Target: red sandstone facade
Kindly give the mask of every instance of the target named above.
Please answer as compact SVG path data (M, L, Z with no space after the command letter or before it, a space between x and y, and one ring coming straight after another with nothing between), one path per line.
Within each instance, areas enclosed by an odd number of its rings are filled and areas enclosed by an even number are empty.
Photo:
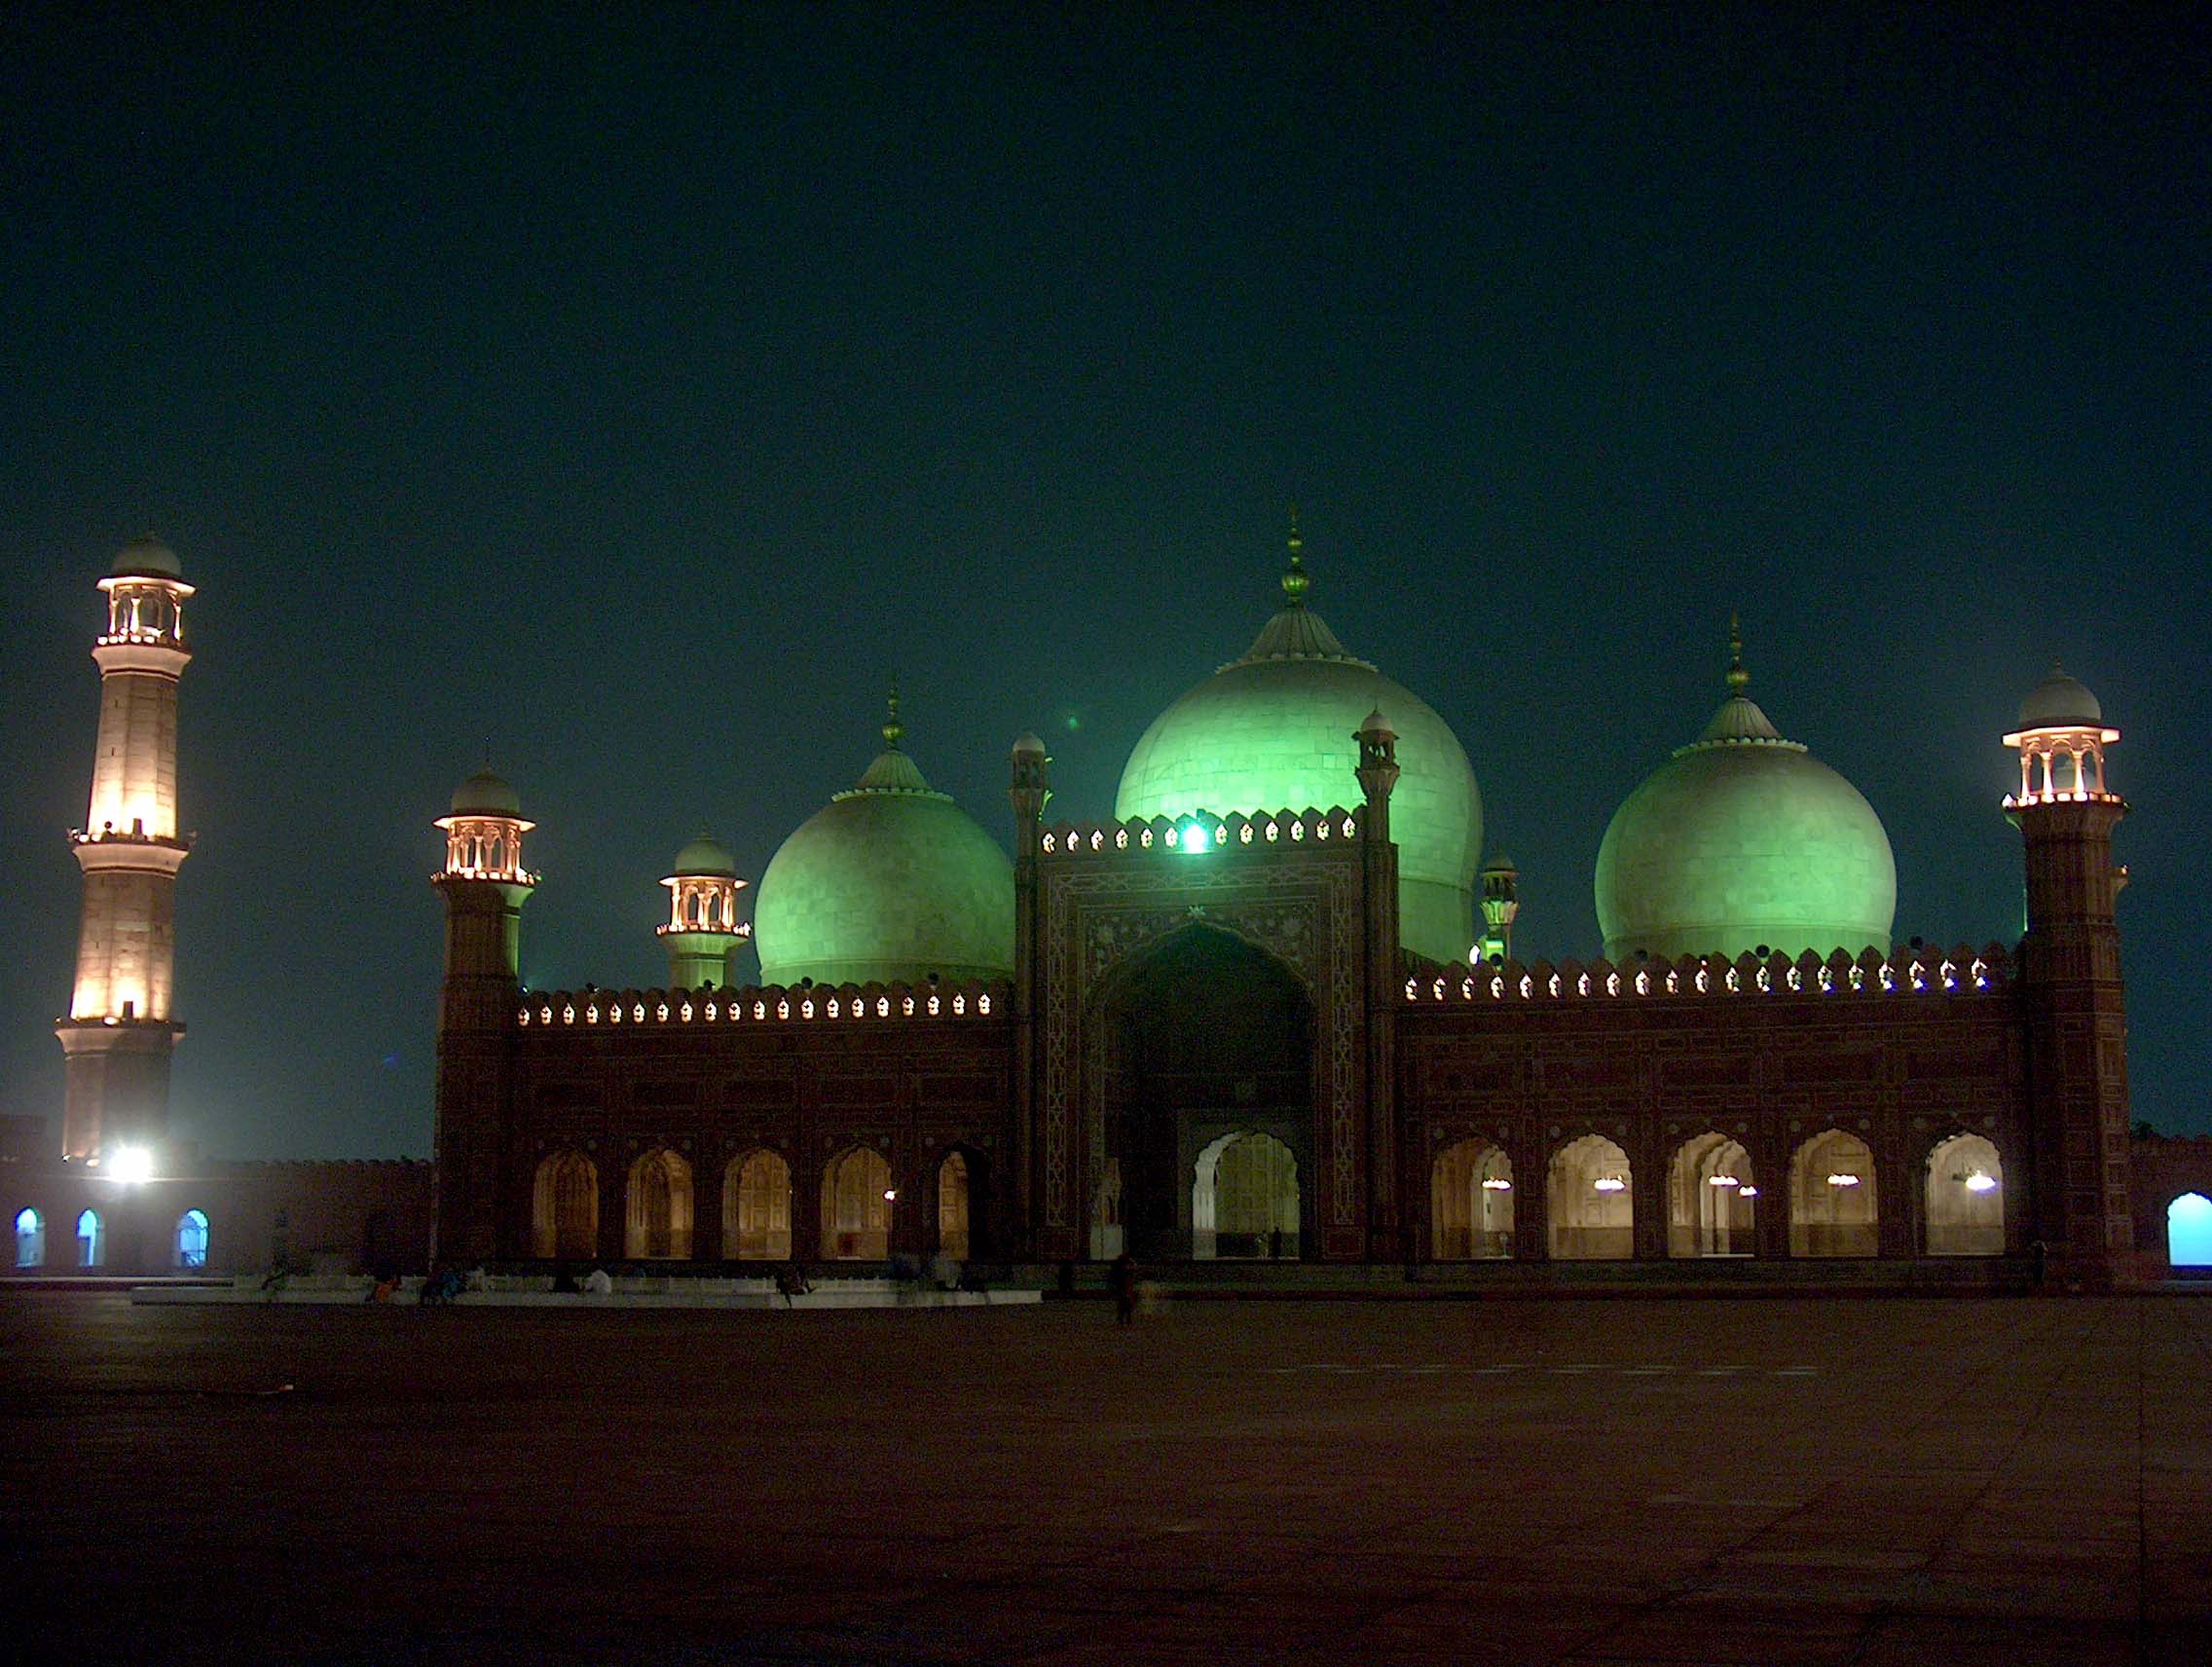
M1884 958L1436 968L1399 949L1387 800L1394 774L1388 736L1364 737L1359 807L1207 820L1199 852L1175 824L1046 825L1043 757L1015 755L1017 972L1002 986L526 992L514 983L514 935L527 886L442 875L452 913L438 1112L441 1255L520 1263L548 1253L557 1170L574 1217L563 1253L638 1261L638 1178L681 1175L688 1231L645 1257L705 1269L762 1254L731 1240L747 1159L768 1153L790 1195L776 1259L824 1260L856 1253L830 1195L855 1152L886 1180L880 1250L925 1254L945 1246L1006 1263L1098 1259L1124 1247L1169 1261L1229 1241L1202 1193L1206 1156L1239 1130L1268 1133L1295 1162L1296 1213L1237 1251L1335 1263L1425 1264L1468 1257L1439 1225L1444 1155L1477 1141L1513 1205L1511 1234L1482 1241L1493 1260L1533 1265L1601 1243L1639 1263L1681 1255L1679 1156L1687 1140L1724 1136L1743 1213L1728 1255L1755 1267L1854 1245L1868 1267L1903 1270L1945 1245L1931 1231L1931 1158L1962 1135L1986 1142L1989 1223L1972 1241L1980 1254L2043 1262L2053 1279L2098 1287L2137 1277L2140 1202L2132 1195L2111 835L2120 800L2022 804L2031 919L2021 951L1906 946ZM1561 1226L1560 1153L1594 1134L1627 1228ZM1807 1230L1808 1186L1847 1184L1871 1220L1826 1241ZM1803 1174L1816 1136L1865 1156L1866 1174ZM942 1174L953 1152L966 1175L963 1213L951 1214Z

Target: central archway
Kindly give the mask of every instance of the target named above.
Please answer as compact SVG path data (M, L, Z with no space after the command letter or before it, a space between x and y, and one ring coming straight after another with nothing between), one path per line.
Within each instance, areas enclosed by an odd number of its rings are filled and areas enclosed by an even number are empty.
M1141 1258L1156 1260L1216 1255L1299 1255L1311 1241L1313 1054L1311 1005L1297 978L1277 960L1231 933L1194 922L1149 949L1122 973L1104 1001L1100 1174L1113 1176L1120 1241ZM1210 1201L1214 1219L1201 1222L1198 1214ZM1094 1248L1109 1238L1093 1231Z

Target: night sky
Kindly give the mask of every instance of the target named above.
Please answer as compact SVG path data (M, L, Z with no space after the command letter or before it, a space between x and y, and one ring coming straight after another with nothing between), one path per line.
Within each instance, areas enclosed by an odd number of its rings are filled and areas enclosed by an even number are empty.
M917 761L1003 838L1006 748L1027 726L1051 744L1059 813L1105 817L1124 756L1154 713L1246 644L1275 603L1287 502L1300 503L1318 611L1457 728L1524 885L1523 954L1595 956L1592 865L1611 810L1719 701L1727 613L1741 610L1754 699L1868 796L1897 847L1899 940L2012 942L2021 923L2019 841L1996 804L2017 770L1997 740L2054 656L2091 685L2124 735L2110 771L2136 810L2120 832L2136 1114L2172 1130L2212 1130L2204 630L2212 610L2212 54L2180 13L1845 8L1823 19L1607 6L1354 27L1347 14L1248 9L697 8L155 11L12 6L0 14L0 558L6 565L0 1109L58 1119L79 884L63 834L83 821L96 716L97 578L127 537L157 530L201 588L182 700L183 825L201 834L180 880L175 1129L220 1156L426 1154L442 923L433 819L488 749L536 820L523 973L535 985L660 983L668 859L704 824L756 880L783 835L866 765L894 673Z

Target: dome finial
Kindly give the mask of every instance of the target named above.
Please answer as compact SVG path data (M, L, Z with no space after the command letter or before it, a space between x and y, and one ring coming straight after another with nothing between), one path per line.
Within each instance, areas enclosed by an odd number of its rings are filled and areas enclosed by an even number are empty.
M897 680L895 675L891 680L887 705L887 719L881 729L881 734L890 749L899 751L904 731L904 727L899 717L899 696Z
M1732 610L1729 624L1729 648L1730 662L1724 679L1733 695L1742 696L1751 678L1743 663L1743 647L1738 614Z
M1302 563L1303 539L1299 532L1297 507L1295 503L1289 505L1288 566L1280 581L1290 606L1302 607L1310 582Z

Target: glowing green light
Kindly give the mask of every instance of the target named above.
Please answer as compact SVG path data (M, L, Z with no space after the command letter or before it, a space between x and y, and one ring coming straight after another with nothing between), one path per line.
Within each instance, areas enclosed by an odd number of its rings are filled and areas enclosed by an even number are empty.
M1203 823L1193 821L1183 825L1180 831L1180 849L1187 854L1208 852L1216 841L1218 831Z

